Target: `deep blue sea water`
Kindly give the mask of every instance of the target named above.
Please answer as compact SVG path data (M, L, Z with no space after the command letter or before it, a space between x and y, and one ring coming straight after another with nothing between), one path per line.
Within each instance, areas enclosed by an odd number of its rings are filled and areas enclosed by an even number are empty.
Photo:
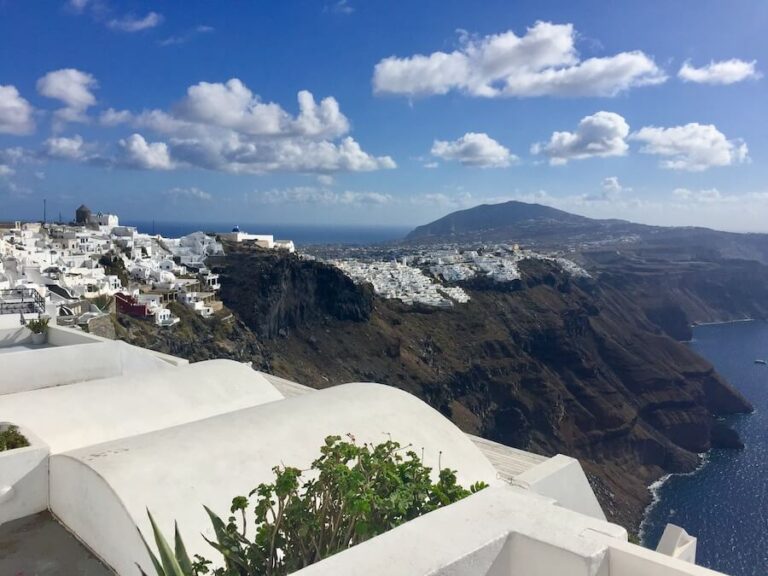
M380 226L283 225L244 223L176 222L126 221L121 223L130 226L136 226L140 232L161 234L166 237L179 237L196 231L213 232L223 232L230 231L234 225L239 225L240 230L255 234L273 234L275 238L293 240L296 245L327 244L353 244L362 245L402 239L412 228L408 227Z
M648 511L642 536L644 545L656 546L667 521L679 525L698 538L697 563L736 576L768 576L768 366L755 364L754 359L768 359L768 323L760 321L701 326L694 329L694 338L690 346L714 365L720 374L745 395L755 408L754 414L730 418L729 422L740 434L747 447L742 451L714 450L708 456L706 462L696 473L670 477L656 492L658 499Z

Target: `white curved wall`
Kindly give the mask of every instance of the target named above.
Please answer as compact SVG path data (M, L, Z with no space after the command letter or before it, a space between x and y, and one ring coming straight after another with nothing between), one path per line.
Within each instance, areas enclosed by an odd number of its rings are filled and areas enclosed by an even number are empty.
M359 442L381 442L389 437L404 444L410 443L419 455L423 447L425 464L436 468L440 458L443 466L456 469L463 485L481 480L493 485L503 485L492 465L472 442L446 418L410 394L376 384L347 384L305 395L138 436L131 437L52 456L50 465L51 483L51 510L75 533L121 575L135 574L135 562L148 560L134 526L138 526L146 536L151 534L146 514L148 507L169 539L173 535L173 522L177 520L189 553L216 557L199 534L214 537L203 504L226 517L233 497L246 494L253 488L273 478L272 467L279 463L305 468L316 458L326 435L352 433ZM129 516L117 512L124 509Z
M2 370L0 370L0 396L20 392L98 379L108 378L130 373L155 371L171 368L169 364L153 354L119 341L104 341L52 347L32 351L24 350L7 352L2 355Z
M212 360L180 367L159 369L149 372L35 390L0 396L0 413L3 419L28 428L50 447L52 454L161 429L268 402L280 400L284 397L262 376L246 365L228 360ZM99 344L83 345L95 351L99 350ZM73 346L56 350L77 348Z

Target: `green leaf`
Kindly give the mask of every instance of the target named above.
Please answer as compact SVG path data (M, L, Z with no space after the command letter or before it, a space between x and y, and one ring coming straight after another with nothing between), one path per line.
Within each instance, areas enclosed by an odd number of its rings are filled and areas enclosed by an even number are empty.
M184 574L192 576L194 572L192 567L192 563L188 555L178 528L178 523L175 523L175 554L179 564Z
M173 551L167 541L158 528L150 512L147 511L154 534L156 544L158 548L164 576L194 576L191 574L184 574L175 556Z
M139 529L138 531L141 539L149 555L155 569L157 576L166 576L165 572L159 561L153 551L144 537L144 536ZM150 515L150 521L152 517L147 509L147 511L148 515ZM139 569L144 573L143 569L139 565Z

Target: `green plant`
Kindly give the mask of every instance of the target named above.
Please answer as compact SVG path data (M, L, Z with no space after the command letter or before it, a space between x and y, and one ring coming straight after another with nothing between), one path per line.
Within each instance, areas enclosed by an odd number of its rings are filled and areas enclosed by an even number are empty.
M431 480L431 469L425 466L415 452L391 440L378 444L358 444L350 434L349 441L343 441L340 436L327 436L319 457L313 463L306 478L299 468L283 466L274 467L274 482L261 484L247 496L234 497L227 523L206 507L214 529L215 541L207 540L222 556L224 567L210 569L210 560L197 556L193 564L187 556L177 530L174 555L150 516L160 560L150 551L158 576L196 576L209 573L215 576L280 576L293 572L389 530L421 515L461 499L487 486L479 482L467 489L459 485L454 471L440 468L436 483ZM249 509L254 517L249 523Z
M16 426L11 425L4 429L0 429L0 452L29 446L28 440L21 434Z
M44 333L47 329L49 321L49 318L45 318L41 317L41 318L31 320L26 323L27 328L31 331L36 334L40 334Z

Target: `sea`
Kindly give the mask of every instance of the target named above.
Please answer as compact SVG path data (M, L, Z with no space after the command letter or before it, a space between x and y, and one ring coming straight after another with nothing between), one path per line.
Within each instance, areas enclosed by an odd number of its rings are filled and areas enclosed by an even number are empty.
M256 234L271 234L277 239L293 240L296 246L327 244L362 245L395 241L403 239L413 227L392 226L312 225L294 225L259 223L170 222L152 221L121 221L121 224L136 227L140 232L161 235L168 238L177 238L197 231L210 232L230 232L236 224L241 231Z
M746 446L744 450L713 450L705 456L702 466L695 473L671 476L653 486L654 501L647 511L641 532L642 544L655 548L667 522L681 526L698 539L696 563L735 576L768 576L768 365L755 364L756 359L768 359L768 323L761 321L748 321L695 327L690 347L710 361L721 375L744 395L754 405L755 413L727 418L728 423L738 431Z

